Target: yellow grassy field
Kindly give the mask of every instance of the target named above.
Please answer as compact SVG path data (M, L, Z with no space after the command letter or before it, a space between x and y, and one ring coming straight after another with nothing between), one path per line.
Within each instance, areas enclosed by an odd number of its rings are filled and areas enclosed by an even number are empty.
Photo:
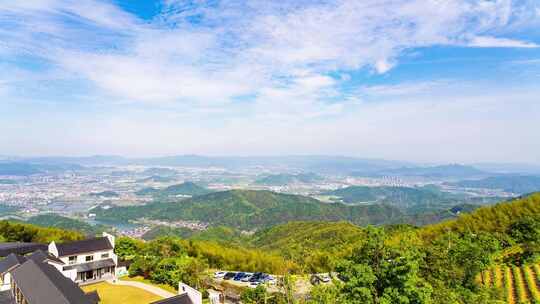
M177 290L173 287L166 284L157 284L152 282L152 281L145 279L141 276L130 277L126 276L119 279L122 281L133 281L140 282L158 287L174 294L178 293L177 292Z
M533 301L540 301L540 269L539 265L528 265L520 267L510 267L503 265L499 265L485 271L478 277L478 281L482 283L484 286L501 288L504 290L507 303L511 304L520 303L530 303Z
M97 290L101 300L100 304L146 304L162 299L162 298L146 291L135 287L127 286L114 285L105 282L84 286L81 288L86 292Z

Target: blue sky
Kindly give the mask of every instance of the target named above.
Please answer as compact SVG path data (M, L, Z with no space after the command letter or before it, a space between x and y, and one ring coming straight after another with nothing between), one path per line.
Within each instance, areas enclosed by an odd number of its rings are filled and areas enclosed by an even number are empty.
M474 162L483 161L540 163L540 138L538 131L540 116L540 1L466 0L354 1L350 0L244 1L164 0L160 1L104 0L36 0L20 1L0 0L0 155L68 155L117 154L137 156L183 154L238 155L330 154L431 162Z

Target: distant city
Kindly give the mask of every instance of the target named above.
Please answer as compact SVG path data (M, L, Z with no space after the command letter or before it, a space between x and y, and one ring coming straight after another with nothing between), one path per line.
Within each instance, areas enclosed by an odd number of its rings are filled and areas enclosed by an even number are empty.
M223 160L190 156L188 164L179 165L125 164L126 159L93 158L83 159L6 159L0 162L0 191L1 219L27 220L38 215L52 213L83 221L93 225L101 224L93 210L97 207L103 210L113 207L142 206L156 201L163 202L179 201L190 198L195 193L190 190L164 191L188 183L211 192L227 191L232 189L253 190L268 190L274 192L306 196L328 203L344 202L339 196L328 194L332 191L356 186L375 188L386 187L419 188L431 186L444 193L466 197L469 201L489 202L520 195L519 191L491 185L479 186L460 185L460 181L477 181L492 178L524 176L518 173L494 173L463 165L415 166L393 162L334 158L278 158L270 160L249 160L239 167L232 159ZM118 234L139 238L154 227L165 226L200 231L207 229L211 223L202 221L183 219L172 221L160 219L142 218L127 222L109 223ZM175 162L186 162L187 157L179 157ZM347 201L347 203L378 203L375 201L357 202ZM122 164L111 164L118 161Z

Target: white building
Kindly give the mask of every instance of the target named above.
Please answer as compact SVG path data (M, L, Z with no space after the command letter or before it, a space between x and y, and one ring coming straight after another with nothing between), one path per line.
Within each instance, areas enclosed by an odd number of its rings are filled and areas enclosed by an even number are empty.
M118 258L114 252L115 244L115 237L107 233L103 233L102 237L93 238L84 240L58 244L51 242L48 247L49 253L63 263L48 263L54 266L65 276L78 283L111 279L116 278L116 268L118 264Z

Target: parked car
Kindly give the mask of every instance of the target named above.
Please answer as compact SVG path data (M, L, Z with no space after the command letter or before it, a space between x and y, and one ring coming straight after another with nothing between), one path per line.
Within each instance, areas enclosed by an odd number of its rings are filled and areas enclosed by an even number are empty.
M230 280L234 278L236 274L235 272L228 272L224 275L223 279L226 280Z
M255 272L249 281L250 282L259 282L259 281L262 277L263 273L259 272Z
M332 280L331 279L328 274L313 274L310 279L310 283L313 285L317 285L323 283L328 283Z
M327 274L321 274L320 277L322 281L322 282L327 283L331 281L331 279L329 275Z
M242 280L243 277L246 276L246 273L242 272L240 272L236 273L236 274L233 279L235 280L233 281L238 281Z
M264 283L275 284L276 284L276 279L272 276L267 274L263 274L262 279L261 277L260 282Z
M243 282L249 282L252 277L253 277L253 273L245 273L245 276L240 280Z
M220 271L216 272L215 271L214 278L219 279L223 278L225 276L226 272Z

